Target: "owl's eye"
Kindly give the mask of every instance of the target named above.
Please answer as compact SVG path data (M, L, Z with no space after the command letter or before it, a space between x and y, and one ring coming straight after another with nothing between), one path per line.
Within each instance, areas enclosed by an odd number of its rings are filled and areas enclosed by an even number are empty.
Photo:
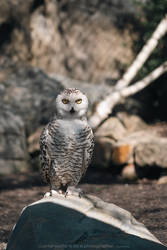
M68 104L69 102L69 100L67 99L62 99L62 101L64 104Z
M82 103L82 99L78 99L75 101L77 104L81 104Z

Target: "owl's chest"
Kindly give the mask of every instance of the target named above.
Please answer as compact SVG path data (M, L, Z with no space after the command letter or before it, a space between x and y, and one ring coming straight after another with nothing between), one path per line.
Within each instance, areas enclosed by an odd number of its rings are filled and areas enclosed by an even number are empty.
M61 166L61 165L63 161L63 166L69 166L69 161L73 162L71 164L75 166L81 166L82 164L81 165L83 158L83 153L87 147L88 145L88 141L87 139L88 133L87 129L88 127L86 122L78 121L73 120L73 121L56 120L56 124L52 124L52 134L50 134L48 139L49 141L48 145L49 153L51 158L56 159L56 166Z
M84 137L85 126L86 128L85 123L79 120L65 121L60 121L62 120L58 121L59 125L58 128L58 132L57 130L59 136L61 137L63 141L65 141L69 143L71 141L79 142L82 136L84 139L85 135Z

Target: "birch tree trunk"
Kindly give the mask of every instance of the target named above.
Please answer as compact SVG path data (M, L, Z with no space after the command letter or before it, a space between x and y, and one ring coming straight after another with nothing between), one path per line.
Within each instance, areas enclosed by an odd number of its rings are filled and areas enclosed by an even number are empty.
M147 86L153 81L166 72L167 72L167 61L165 62L153 71L147 76L143 79L142 80L135 83L131 86L121 89L123 90L116 91L107 96L105 99L98 104L98 108L94 114L90 117L89 122L92 128L95 129L104 119L104 114L107 115L111 113L113 107L120 101L122 97L127 97L138 92Z
M96 109L92 116L90 117L89 122L93 129L97 128L100 123L107 118L110 113L112 112L112 108L118 103L123 96L126 97L131 95L137 92L142 89L156 79L162 74L167 71L166 68L166 62L156 69L142 80L129 87L126 87L129 85L151 53L155 48L157 45L159 40L164 36L167 31L167 14L164 19L161 20L161 21L154 32L152 36L144 46L141 51L138 55L135 60L123 76L117 83L115 87L113 92L112 92L101 101L96 107Z
M143 79L130 86L125 88L121 90L120 89L120 94L122 97L126 97L136 93L143 89L160 76L166 72L167 72L167 61L166 61L153 71L147 76Z
M116 87L117 90L121 89L127 86L136 75L150 55L157 45L159 40L164 36L167 31L167 14L164 19L161 20L161 21L154 32L151 37L144 46L132 64L128 69L121 79L117 82Z

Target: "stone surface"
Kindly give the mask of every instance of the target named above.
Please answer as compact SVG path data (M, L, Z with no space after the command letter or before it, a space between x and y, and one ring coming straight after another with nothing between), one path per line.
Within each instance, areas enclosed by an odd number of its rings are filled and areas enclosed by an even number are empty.
M11 0L7 1L1 1L0 4L0 24L3 24L10 21L12 15L13 14L13 19L18 20L22 17L22 18L26 18L26 16L30 10L31 6L33 2L33 0L27 0L26 2L22 2L22 0L16 0L14 1ZM14 10L12 14L11 12L12 9L14 9Z
M153 140L141 143L139 142L136 146L134 150L135 160L135 164L138 166L142 167L147 166L147 167L152 166L156 166L164 168L167 168L167 138L162 138L158 137L157 139L156 136Z
M26 150L25 152L24 159L19 159L15 158L9 159L0 158L0 174L6 175L7 174L16 173L20 173L25 172L30 168L29 163L29 159L25 158L27 157Z
M126 165L123 169L121 174L124 179L127 180L132 181L137 179L137 176L134 164L128 164L130 165Z
M122 248L135 250L142 249L153 249L157 250L166 249L146 228L143 224L137 222L131 214L125 210L113 204L106 203L94 196L90 196L90 195L80 198L72 196L64 197L56 194L54 197L46 197L30 205L24 209L11 235L7 246L7 250L30 250L43 249L47 250L52 248L55 249L69 249L73 248L80 249L113 249Z
M110 164L112 159L113 146L115 142L111 139L106 137L95 137L95 143L93 156L92 163L93 165L106 168L109 167Z
M125 128L119 120L119 119L115 117L110 117L112 118L107 119L97 130L95 134L95 136L101 136L110 138L116 141L117 141L123 138L127 133L126 129Z
M139 177L158 178L163 170L167 168L167 157L166 153L167 149L167 137L162 137L152 130L147 128L146 130L130 133L126 136L116 142L112 146L112 162L116 165L127 165L132 164L136 166L137 174Z
M26 130L28 135L38 128L40 124L46 124L50 118L53 114L55 110L55 105L54 103L57 95L63 88L60 82L50 78L43 72L39 68L25 67L21 67L15 71L2 83L4 89L0 93L1 101L5 104L13 108L14 112L18 115L22 117L22 118L25 123Z
M134 114L129 114L125 112L118 112L116 115L122 123L129 133L130 133L143 130L148 129L148 125L138 116Z
M40 150L39 142L41 133L42 133L42 131L44 128L44 126L40 126L36 131L29 136L27 140L28 144L28 152L31 154L35 153L35 152Z
M122 165L129 162L130 158L132 155L132 151L133 149L131 145L127 143L121 144L118 143L113 146L112 162L117 165Z
M26 170L29 164L29 159L28 153L32 153L32 149L28 150L29 142L26 137L28 137L41 126L46 124L54 114L55 110L55 100L57 95L63 88L60 82L50 78L39 69L30 67L22 67L11 71L9 75L5 70L5 76L0 85L0 104L1 108L0 113L0 173L3 174Z
M159 185L163 184L167 184L167 176L163 176L159 178L157 182L157 184L161 184Z
M99 2L95 3L86 1L79 2L75 0L56 1L50 0L39 1L31 0L24 1L18 0L1 1L0 6L0 28L4 35L0 40L0 49L16 62L23 60L36 66L41 68L45 71L68 75L76 79L88 80L101 82L106 78L118 78L124 65L130 63L133 57L132 40L131 31L122 25L121 32L118 23L123 24L125 19L131 23L130 17L135 19L137 10L132 0L127 0L126 3L122 0L118 2L111 0L110 3L106 1L103 3ZM110 8L113 3L114 7Z
M163 167L166 167L167 162L167 158L165 157L165 153L167 142L167 138L163 138L159 136L153 131L146 129L148 130L139 131L132 133L129 134L114 144L113 152L115 152L116 157L113 158L117 161L117 160L122 159L122 161L120 160L120 162L125 163L131 162L131 163L135 161L136 164L140 166L149 165L155 165ZM162 155L163 153L163 157L162 159ZM123 152L123 157L122 155ZM135 154L135 159L134 157ZM157 158L156 160L154 159Z
M0 174L4 174L14 172L18 170L22 171L26 169L27 165L28 155L27 149L26 142L25 130L24 123L21 117L15 114L13 110L8 106L1 104L0 115Z

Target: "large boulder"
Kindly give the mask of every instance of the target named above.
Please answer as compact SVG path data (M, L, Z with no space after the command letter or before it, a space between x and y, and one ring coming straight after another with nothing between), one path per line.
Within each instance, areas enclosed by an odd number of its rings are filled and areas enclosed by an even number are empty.
M48 77L44 72L37 68L29 67L20 67L14 71L1 83L3 87L3 91L0 92L1 96L1 100L4 104L9 106L13 109L15 113L21 117L25 123L27 136L33 132L38 128L40 124L46 124L55 111L55 100L57 95L63 88L61 83L53 79Z
M18 171L22 171L26 169L27 168L28 154L26 146L26 140L24 123L21 117L15 114L11 107L7 106L4 106L1 102L0 117L0 174L5 174Z
M107 137L113 139L115 141L117 141L123 138L127 135L127 131L123 125L117 117L112 117L108 119L97 129L97 130L95 134L98 137Z
M112 159L114 163L118 165L121 164L134 163L134 152L135 148L139 143L143 143L150 142L150 143L154 140L155 136L155 134L150 132L149 130L142 130L144 131L139 131L132 133L126 135L128 136L126 136L118 141L118 142L114 144L113 151Z
M158 166L163 168L167 168L167 138L156 138L156 136L153 140L145 142L138 143L135 148L134 151L135 162L137 166L143 167L148 166L146 167L153 166Z
M92 161L92 165L95 165L97 167L104 168L108 168L110 166L112 159L112 155L115 141L110 138L104 137L95 137L95 143L93 157Z
M118 1L112 0L103 2L97 1L80 1L74 0L62 1L44 0L40 1L30 0L24 1L18 0L10 1L1 1L0 6L0 29L3 35L0 39L0 50L11 58L16 62L23 60L48 72L54 72L70 76L77 79L96 81L103 81L104 79L117 78L120 76L120 72L125 68L125 65L129 64L133 57L132 38L130 29L124 27L124 19L128 23L132 23L130 18L136 19L137 8L135 8L134 1L130 0L124 1L122 0Z
M22 67L15 70L11 70L9 75L6 70L1 80L0 91L0 107L1 105L0 115L0 173L10 173L27 169L29 162L27 137L35 131L41 126L46 124L54 113L55 111L55 100L57 95L63 88L61 83L49 77L40 70L36 68L28 67Z
M135 114L129 114L126 112L120 112L116 113L116 116L119 120L124 126L126 129L128 133L130 133L143 130L148 129L149 127L144 121L141 117Z
M121 248L141 250L149 249L162 250L167 248L160 243L146 228L143 224L139 223L129 212L113 204L104 202L95 196L88 195L82 198L71 196L66 197L58 195L53 196L55 197L46 197L30 205L24 209L11 235L7 246L7 250L32 250L43 249L48 250L52 248L55 249L69 249L73 248L78 249L114 249Z
M167 138L160 135L154 131L150 129L146 129L146 130L134 132L129 134L117 142L112 145L112 162L116 165L128 165L133 166L133 172L135 165L137 171L137 175L140 177L158 178L165 171L162 169L167 169L167 158L166 154L167 146Z

